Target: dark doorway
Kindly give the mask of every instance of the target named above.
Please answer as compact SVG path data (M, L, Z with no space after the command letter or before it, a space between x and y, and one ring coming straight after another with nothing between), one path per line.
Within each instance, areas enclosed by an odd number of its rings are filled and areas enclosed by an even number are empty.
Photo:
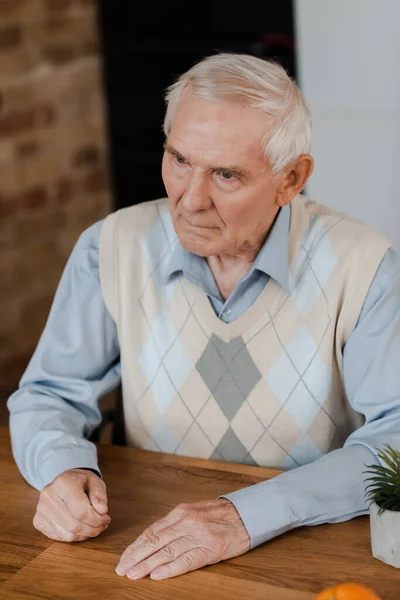
M292 0L253 0L239 3L223 0L203 1L193 6L192 2L154 3L140 3L123 0L100 0L100 25L104 58L104 75L111 165L116 209L163 196L165 192L160 173L163 140L162 123L165 109L164 102L164 90L183 72L203 57L219 51L247 53L263 57L274 57L284 66L291 76L295 78Z

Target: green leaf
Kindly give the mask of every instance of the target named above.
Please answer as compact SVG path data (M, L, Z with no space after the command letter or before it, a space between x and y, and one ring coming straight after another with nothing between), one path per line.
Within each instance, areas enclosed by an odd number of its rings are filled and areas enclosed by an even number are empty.
M399 471L400 465L400 453L392 448L387 444L385 444L386 450L379 450L377 453L378 457L382 460L394 471Z
M380 450L378 453L379 458L381 458L384 462L390 466L393 471L399 471L400 465L400 452L395 450L389 445L385 443L386 451Z
M392 469L388 469L388 468L381 465L372 465L370 470L368 471L363 471L366 473L375 473L383 475L386 477L390 477L391 478L396 477L400 477L400 466L399 468L399 472L393 471Z
M391 510L400 511L400 451L394 449L388 444L384 444L382 449L376 449L378 457L383 464L375 465L365 465L366 469L363 473L370 476L365 479L366 486L365 489L365 498L370 504L375 503L379 506L379 515L385 510Z

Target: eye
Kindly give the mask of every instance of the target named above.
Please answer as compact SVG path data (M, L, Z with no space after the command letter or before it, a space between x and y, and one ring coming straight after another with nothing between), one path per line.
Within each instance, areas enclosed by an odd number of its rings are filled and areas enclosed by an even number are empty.
M182 165L185 164L186 161L185 161L184 157L176 155L175 156L175 160L177 163Z
M232 173L228 171L219 171L217 174L221 180L222 179L225 182L234 182L238 180L238 178Z

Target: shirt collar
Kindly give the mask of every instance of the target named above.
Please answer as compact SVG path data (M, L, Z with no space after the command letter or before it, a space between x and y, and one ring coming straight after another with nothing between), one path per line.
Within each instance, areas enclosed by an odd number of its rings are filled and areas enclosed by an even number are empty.
M269 234L254 262L253 266L253 270L257 269L265 273L276 281L289 293L289 268L288 261L289 231L291 211L290 204L281 208ZM164 282L176 272L185 271L185 262L187 265L194 255L184 249L177 238L174 250L165 272Z
M288 293L290 293L289 282L289 231L291 211L290 204L281 208L278 215L268 236L254 262L254 269L258 269L277 281Z

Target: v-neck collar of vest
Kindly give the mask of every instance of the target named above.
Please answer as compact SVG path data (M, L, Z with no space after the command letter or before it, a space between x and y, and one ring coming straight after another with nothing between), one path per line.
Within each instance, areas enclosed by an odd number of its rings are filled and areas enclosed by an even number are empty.
M236 319L228 323L225 322L217 316L206 294L197 286L186 279L181 272L180 277L180 284L194 315L208 323L211 330L223 340L227 342L245 333L272 305L278 294L282 294L282 302L291 295L275 279L270 278L262 292L248 310ZM302 197L296 197L292 202L289 231L289 270L300 248L302 242L306 224L306 216L303 205Z
M182 275L180 275L180 282L183 292L187 299L194 317L198 320L200 324L205 321L208 328L224 341L228 342L246 332L262 315L276 296L283 288L276 281L271 278L267 283L264 289L250 308L244 313L236 319L228 323L220 319L215 312L206 294L197 286L189 281Z

